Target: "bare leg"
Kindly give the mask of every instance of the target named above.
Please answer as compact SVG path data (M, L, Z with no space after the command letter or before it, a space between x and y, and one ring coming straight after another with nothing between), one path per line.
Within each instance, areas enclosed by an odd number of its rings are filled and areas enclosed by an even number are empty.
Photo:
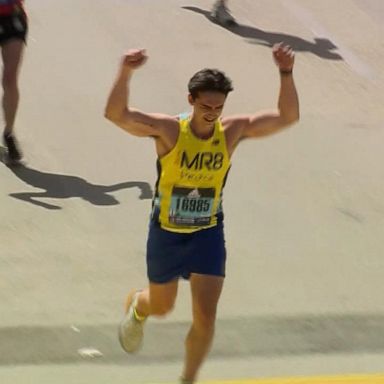
M122 347L126 352L131 353L137 352L142 343L144 332L144 324L147 317L151 315L163 316L172 310L177 293L178 281L176 280L163 284L158 284L150 283L149 288L142 291L132 291L128 296L126 306L126 313L119 327L119 340Z
M7 135L12 133L19 101L18 76L24 49L24 42L21 40L11 40L2 47L3 71L2 83L3 89L3 107L5 123L5 128L4 133Z
M174 280L164 284L150 283L149 287L140 292L138 297L136 306L136 310L139 316L146 317L151 315L162 316L168 313L173 309L177 294L178 284L178 280Z
M185 342L186 352L184 367L182 378L186 382L192 383L196 380L198 371L209 351L211 346L214 334L217 306L223 286L224 278L215 276L192 274L190 281L191 285L193 312L193 322Z

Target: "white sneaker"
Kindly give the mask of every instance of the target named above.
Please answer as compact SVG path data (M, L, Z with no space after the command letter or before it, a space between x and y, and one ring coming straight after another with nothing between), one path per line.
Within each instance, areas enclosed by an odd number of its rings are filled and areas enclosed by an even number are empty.
M136 319L134 311L140 291L133 291L128 295L127 302L126 313L123 319L120 324L118 334L120 343L123 349L128 353L133 353L139 350L141 346L143 338L143 329L145 320L140 321Z
M218 23L224 26L230 26L237 25L237 24L234 18L230 13L227 7L220 2L216 2L211 13L211 15L216 21Z

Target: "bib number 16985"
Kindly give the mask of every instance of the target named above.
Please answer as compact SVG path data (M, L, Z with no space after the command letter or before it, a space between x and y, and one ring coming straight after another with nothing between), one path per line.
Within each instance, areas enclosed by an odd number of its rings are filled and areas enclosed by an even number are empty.
M184 198L178 197L176 201L176 210L178 211L183 210L181 211L192 212L209 212L210 210L210 203L211 199L198 198Z

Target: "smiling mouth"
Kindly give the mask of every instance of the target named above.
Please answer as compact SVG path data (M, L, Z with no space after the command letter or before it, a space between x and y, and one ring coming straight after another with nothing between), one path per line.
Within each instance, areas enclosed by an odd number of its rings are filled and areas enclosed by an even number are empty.
M210 118L212 119L206 118L204 118L204 120L210 123L214 122L216 119L217 118Z

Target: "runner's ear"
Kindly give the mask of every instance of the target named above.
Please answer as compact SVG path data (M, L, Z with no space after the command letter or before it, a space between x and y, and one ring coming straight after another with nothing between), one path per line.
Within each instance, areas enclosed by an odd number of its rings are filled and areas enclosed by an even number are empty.
M195 104L194 103L194 100L191 94L189 94L188 97L188 101L190 104L191 105Z

